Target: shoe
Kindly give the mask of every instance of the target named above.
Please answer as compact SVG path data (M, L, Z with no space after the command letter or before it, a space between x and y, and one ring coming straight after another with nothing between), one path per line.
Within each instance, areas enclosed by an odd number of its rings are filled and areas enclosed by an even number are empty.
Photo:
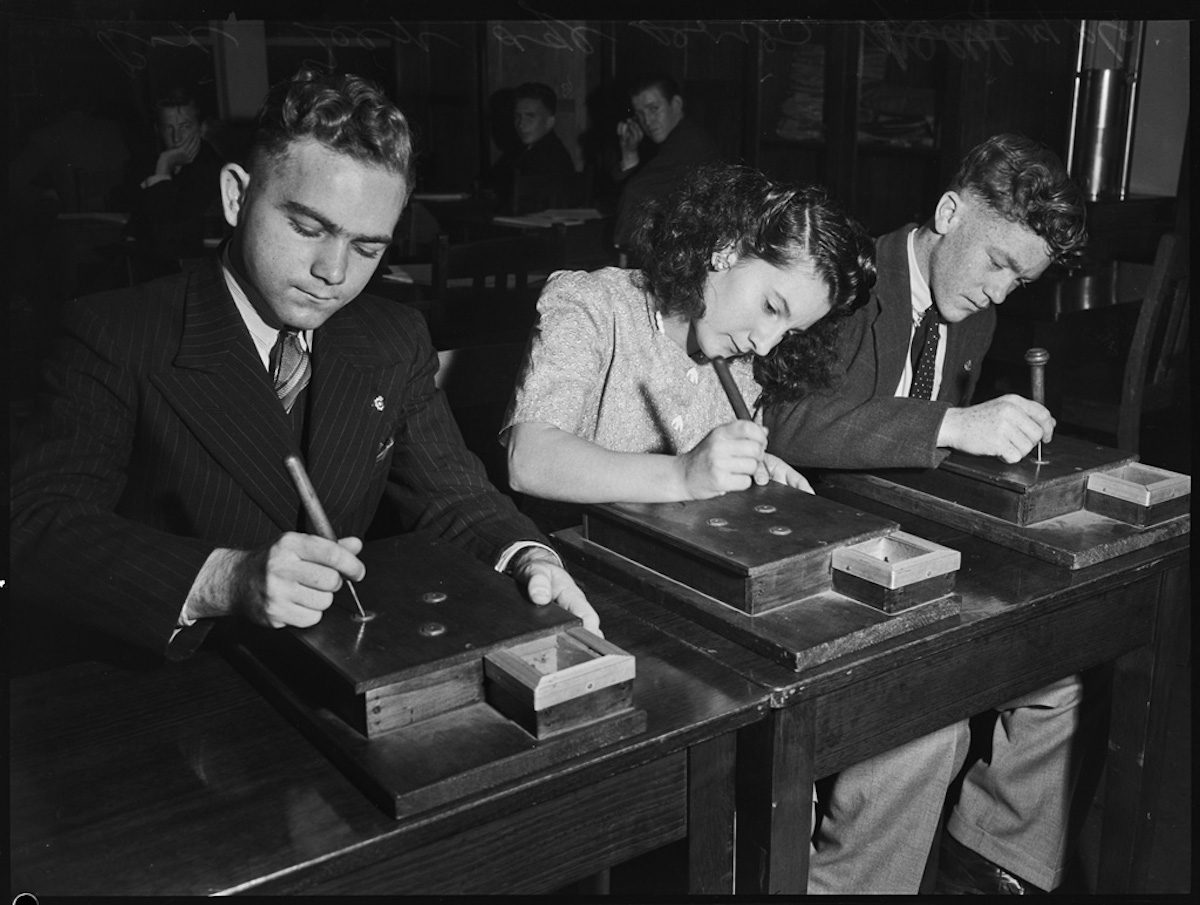
M943 832L938 858L938 871L933 890L935 894L1022 895L1045 894L1044 890L1034 886L1000 867L959 842L947 832Z

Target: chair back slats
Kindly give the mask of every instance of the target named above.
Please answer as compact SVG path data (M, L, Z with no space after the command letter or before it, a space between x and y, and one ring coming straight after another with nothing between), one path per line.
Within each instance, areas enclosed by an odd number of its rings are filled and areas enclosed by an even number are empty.
M1126 362L1117 422L1117 438L1119 448L1136 450L1142 412L1148 408L1157 408L1168 404L1187 351L1189 310L1189 284L1187 252L1176 233L1166 233L1159 241L1150 282L1139 313Z
M431 306L430 325L436 346L443 348L491 339L522 339L534 321L537 295L544 277L561 265L562 244L558 235L518 234L452 244L444 234L437 237L431 276Z

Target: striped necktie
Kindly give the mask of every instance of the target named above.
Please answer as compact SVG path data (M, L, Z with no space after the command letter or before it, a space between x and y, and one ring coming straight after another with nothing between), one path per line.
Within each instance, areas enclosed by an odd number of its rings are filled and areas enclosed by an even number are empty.
M939 325L943 322L936 305L930 305L926 311L914 334L910 355L913 368L913 376L908 398L931 399L934 385L935 370L940 333Z
M276 393L284 408L285 412L290 413L296 399L308 384L311 374L310 356L303 346L298 331L279 331L278 338L270 353L269 361Z

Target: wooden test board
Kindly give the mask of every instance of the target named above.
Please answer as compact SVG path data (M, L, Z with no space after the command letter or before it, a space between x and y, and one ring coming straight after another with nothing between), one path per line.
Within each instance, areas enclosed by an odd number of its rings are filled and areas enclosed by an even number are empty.
M623 504L589 508L583 528L558 532L555 536L562 554L619 583L627 584L661 605L701 623L794 670L800 670L959 614L960 599L951 592L895 613L884 612L832 588L832 553L840 548L891 535L898 527L897 523L773 482L709 500L672 504ZM744 601L743 588L767 587L769 604L759 609ZM789 527L788 533L771 533L770 527Z
M764 485L706 500L663 504L618 504L589 507L583 516L584 536L749 614L757 615L831 586L830 561L835 548L888 535L900 527L891 521L813 495L801 493L774 481Z
M526 600L511 578L498 574L450 545L427 537L410 535L369 543L361 554L368 576L356 586L364 608L377 614L368 622L355 622L356 607L344 588L317 626L305 629L242 628L230 651L235 661L368 796L394 817L411 815L466 794L497 785L570 756L644 730L645 712L623 703L621 709L553 739L541 740L490 704L484 675L485 657L579 630L579 620L557 606L536 606Z
M1042 448L1047 465L1035 462L1036 452L1011 465L999 459L952 452L937 469L903 469L868 472L828 472L820 481L960 529L971 534L1070 569L1085 567L1190 531L1189 495L1174 498L1169 518L1152 525L1141 525L1115 519L1089 508L1089 477L1123 474L1137 459L1136 455L1067 436L1060 436Z

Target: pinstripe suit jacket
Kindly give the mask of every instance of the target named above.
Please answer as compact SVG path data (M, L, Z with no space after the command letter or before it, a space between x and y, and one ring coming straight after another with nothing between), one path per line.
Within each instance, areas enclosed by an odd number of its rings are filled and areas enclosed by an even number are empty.
M12 549L14 575L46 605L63 610L73 622L105 631L139 647L165 652L183 602L202 564L214 547L255 548L300 525L300 500L282 464L294 435L215 261L201 270L68 304L59 343L45 369L46 391L39 441L15 464L12 489ZM491 566L514 540L544 538L488 481L478 460L466 450L442 394L434 386L437 359L420 315L403 306L364 295L339 311L314 333L306 460L314 484L338 536L362 535L385 520L390 532L424 530L459 544ZM195 648L205 629L199 626L171 645L171 656Z
M894 397L909 350L912 324L912 307L906 238L916 225L910 224L876 240L877 281L868 304L842 323L833 388L809 395L799 401L770 408L764 417L770 430L770 451L796 466L853 469L891 467L936 467L949 452L936 446L936 439L946 409L969 403L995 327L995 313L990 307L958 323L948 325L942 381L936 401Z

